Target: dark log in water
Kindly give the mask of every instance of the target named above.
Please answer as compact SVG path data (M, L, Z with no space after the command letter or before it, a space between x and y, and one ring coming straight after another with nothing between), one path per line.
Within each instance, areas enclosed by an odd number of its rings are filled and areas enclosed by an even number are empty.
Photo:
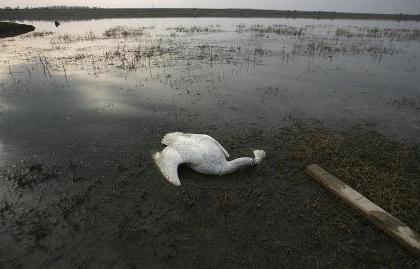
M35 30L35 27L31 25L21 24L10 22L0 22L0 38L11 37L12 37L24 34Z

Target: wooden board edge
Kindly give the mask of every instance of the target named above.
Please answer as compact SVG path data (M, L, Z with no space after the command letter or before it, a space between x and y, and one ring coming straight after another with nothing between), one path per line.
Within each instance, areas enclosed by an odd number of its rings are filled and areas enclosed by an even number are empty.
M407 249L415 255L420 256L420 236L408 226L392 215L343 182L329 173L321 167L315 164L306 166L305 172L321 185L333 193L359 213L368 219L380 229L396 240Z

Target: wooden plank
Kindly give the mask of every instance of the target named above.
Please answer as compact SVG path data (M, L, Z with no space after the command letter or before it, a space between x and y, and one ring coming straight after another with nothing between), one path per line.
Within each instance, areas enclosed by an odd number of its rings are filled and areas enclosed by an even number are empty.
M318 165L313 164L306 167L305 172L313 178L313 179L324 187L332 192L359 213L367 218L372 222L380 229L395 239L410 251L420 257L420 236L408 226L372 202L355 190L329 173Z

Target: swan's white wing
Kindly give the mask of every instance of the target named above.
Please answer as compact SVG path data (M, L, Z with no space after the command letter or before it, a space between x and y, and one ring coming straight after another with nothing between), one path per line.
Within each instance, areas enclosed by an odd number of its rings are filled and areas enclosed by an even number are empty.
M166 179L172 184L176 186L181 186L181 183L179 179L177 170L179 165L184 162L180 154L176 150L169 146L167 146L162 152L158 152L154 155L154 159L161 172Z
M231 157L230 156L226 149L216 140L210 136L209 135L201 134L200 136L204 138L205 138L209 139L219 147L225 156L227 158Z

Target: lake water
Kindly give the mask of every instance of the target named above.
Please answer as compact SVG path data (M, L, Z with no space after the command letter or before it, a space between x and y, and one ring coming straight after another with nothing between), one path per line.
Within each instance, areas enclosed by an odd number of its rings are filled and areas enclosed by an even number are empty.
M320 122L333 128L345 129L360 123L393 138L420 142L420 22L290 19L157 18L153 19L121 19L63 22L57 29L51 21L24 22L36 25L36 31L19 37L0 40L0 158L4 161L36 156L51 158L122 159L133 151L149 156L158 146L160 137L166 132L175 131L206 133L226 142L245 132L268 136L276 129L297 120L310 123Z

